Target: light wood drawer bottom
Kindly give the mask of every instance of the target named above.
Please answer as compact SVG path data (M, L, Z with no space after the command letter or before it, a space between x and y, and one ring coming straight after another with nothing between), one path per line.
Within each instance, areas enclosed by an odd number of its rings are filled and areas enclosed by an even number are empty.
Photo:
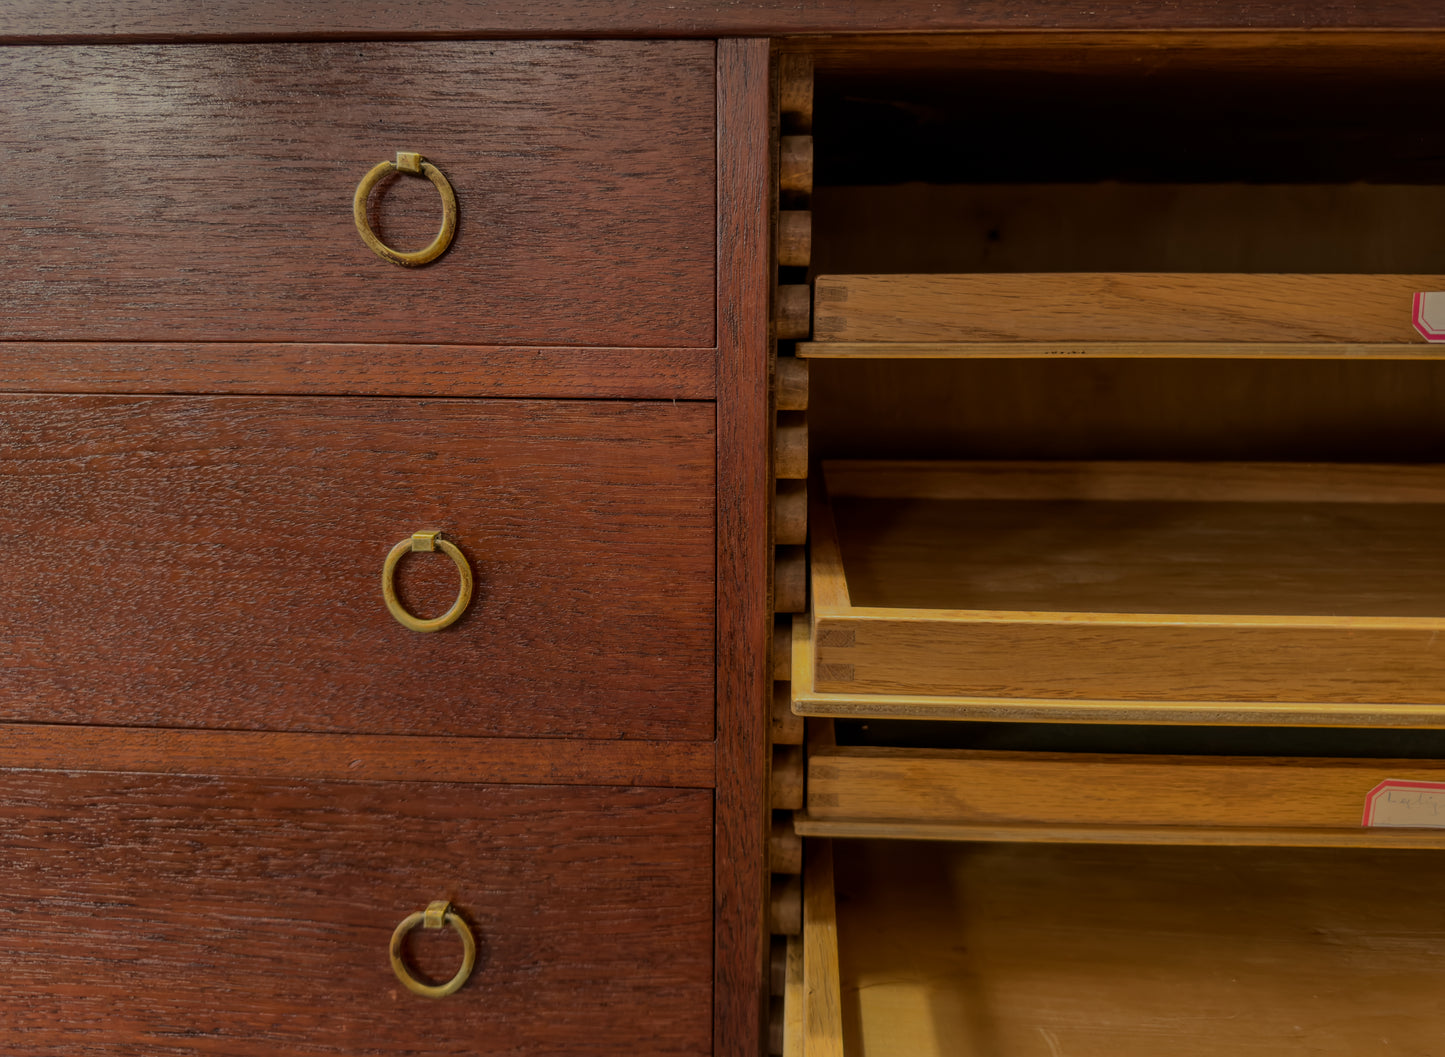
M1096 847L809 841L802 1050L812 1057L934 1057L1241 1057L1304 1053L1349 1057L1435 1052L1445 1024L1439 965L1445 946L1445 908L1438 899L1439 855L1420 851L1324 851L1308 849Z

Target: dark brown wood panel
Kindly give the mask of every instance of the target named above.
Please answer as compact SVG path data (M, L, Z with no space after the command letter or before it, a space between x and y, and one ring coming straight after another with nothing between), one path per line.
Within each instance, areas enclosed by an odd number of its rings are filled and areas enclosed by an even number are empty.
M0 41L248 37L675 36L758 36L803 33L1045 28L1049 29L1423 27L1445 24L1445 14L1433 0L1285 0L1176 0L1168 4L1143 4L1135 0L1102 0L1087 4L1072 0L976 0L939 3L934 0L842 0L783 5L771 0L622 0L582 3L572 0L496 3L479 0L423 0L400 7L375 0L347 3L337 0L298 5L272 0L262 3L226 0L195 7L154 0L114 0L95 4L80 0L10 0L0 21Z
M714 745L710 742L563 739L475 738L158 729L6 723L0 730L0 767L20 768L383 781L439 781L463 783L610 785L711 788L714 781Z
M245 780L0 771L0 814L5 818L6 854L0 857L0 921L4 921L6 971L0 975L0 1034L11 1051L41 1057L120 1055L245 1055L702 1054L710 1053L711 795L702 791ZM436 898L451 900L479 940L477 968L460 992L439 1001L409 994L393 975L386 951L395 924ZM411 947L418 970L445 979L459 963L459 943L448 935L423 935Z
M0 235L20 251L0 257L0 338L45 340L413 342L619 346L712 346L714 326L714 46L705 42L513 42L12 48L0 53L0 141L9 161L0 171ZM383 261L362 244L352 220L352 193L368 170L402 150L420 152L444 171L459 197L460 226L449 252L430 266L408 269ZM372 194L372 211L382 239L402 250L421 248L440 225L439 196L426 180L405 177Z
M0 391L151 393L209 393L373 395L488 397L663 399L710 399L714 395L715 351L711 349L517 347L386 344L190 343L9 342L0 345Z
M718 649L716 967L715 1053L720 1057L748 1057L766 1051L767 847L771 818L768 801L768 714L771 686L768 656L772 633L768 593L770 488L769 355L769 50L767 41L750 40L719 43L720 205L719 379L717 412L718 524Z
M713 739L714 587L713 408L693 403L11 396L0 419L0 544L11 558L0 588L0 624L8 662L0 672L0 717L33 722L519 737L568 736ZM382 604L381 569L389 549L418 529L444 529L470 559L478 583L471 609L455 626L420 635L396 623ZM457 571L441 554L404 557L399 573L403 599L423 617L443 613L457 594Z

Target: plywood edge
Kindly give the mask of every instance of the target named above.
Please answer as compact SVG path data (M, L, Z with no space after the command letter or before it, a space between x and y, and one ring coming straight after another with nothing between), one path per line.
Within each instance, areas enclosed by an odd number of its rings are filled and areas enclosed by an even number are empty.
M986 826L914 822L906 820L819 820L800 814L796 821L797 831L806 838L884 839L1000 843L1123 844L1205 846L1255 846L1402 849L1445 849L1445 830L1389 828L1365 829L1288 829L1228 827L1161 827L1028 825Z
M1022 750L966 749L864 745L831 745L812 750L812 759L839 762L851 761L884 766L893 763L934 761L939 762L1060 765L1081 768L1099 765L1145 768L1165 767L1170 770L1194 768L1211 772L1286 769L1315 772L1419 771L1445 777L1445 759L1401 759L1378 757L1191 755L1172 753L1116 753Z
M842 1002L838 955L838 941L831 844L824 839L806 842L805 857L803 947L804 1053L808 1057L843 1057Z
M802 1057L805 1050L806 1032L805 1028L804 971L803 941L800 936L791 936L786 939L783 999L783 1034L781 1057Z
M794 701L793 709L798 715L795 703L796 695L805 688L810 693L815 685L813 665L813 637L811 613L794 615L793 622L791 647L792 653L792 678L790 686L790 693Z
M900 499L1239 502L1445 503L1445 464L1374 464L1243 462L1096 461L828 460L821 465L825 495L835 498Z
M1036 626L1047 625L1088 625L1104 627L1166 627L1207 629L1262 628L1279 628L1292 630L1337 629L1380 631L1419 631L1436 632L1445 630L1445 617L1346 616L1273 614L1223 614L1031 611L923 609L880 607L859 607L827 618L834 625L905 622L913 626L1003 624Z
M809 509L808 520L811 530L809 553L809 563L812 609L815 624L818 617L850 612L851 607L841 553L830 503L826 480L815 477L809 490Z
M1299 702L1204 701L1132 701L871 694L847 695L815 692L812 684L794 683L793 710L800 715L848 719L902 719L1003 722L1174 725L1371 727L1418 729L1445 729L1445 704L1362 704Z
M797 343L796 354L800 359L1259 359L1320 359L1411 360L1445 358L1445 343L1383 342L1368 343L1354 342L1090 342L972 341L897 342L883 341L813 341Z
M1051 24L1035 28L1002 28L986 31L950 25L923 34L911 25L895 31L851 34L839 32L836 25L828 36L796 36L781 43L782 50L810 56L818 69L875 71L888 62L894 69L906 60L922 65L966 61L970 69L1019 69L1024 61L1046 69L1084 66L1096 74L1101 70L1136 71L1141 53L1196 56L1216 69L1225 64L1257 64L1264 55L1269 62L1308 63L1380 64L1396 72L1402 69L1434 69L1445 46L1445 31L1435 26L1408 29L1373 9L1350 8L1351 25L1262 26L1256 19L1249 29L1228 25L1215 8L1208 25L1181 26L1178 7L1158 11L1159 18L1173 21L1169 28L1098 26L1099 13L1091 10L1090 32L1080 34L1076 28L1059 28L1059 12L1040 13L1041 20ZM1378 15L1372 24L1361 23L1368 15ZM1010 17L1017 19L1022 12L1010 10ZM869 11L876 24L879 14Z

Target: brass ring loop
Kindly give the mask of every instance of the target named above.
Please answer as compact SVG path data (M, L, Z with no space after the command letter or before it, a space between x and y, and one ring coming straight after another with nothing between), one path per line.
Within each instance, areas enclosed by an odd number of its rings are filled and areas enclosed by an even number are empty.
M397 926L392 935L389 950L391 966L398 980L413 993L432 998L441 998L454 993L463 986L474 968L476 957L476 945L472 932L464 920L453 912L449 903L443 900L431 902L426 910L412 913ZM446 983L438 985L424 984L412 975L402 956L402 946L406 935L419 924L428 929L438 929L449 924L460 938L463 946L463 962L457 973Z
M472 571L463 553L451 542L441 538L441 532L436 530L418 531L394 546L386 558L382 575L382 591L387 608L393 617L408 629L419 632L434 632L444 629L459 619L471 600L473 589ZM403 555L409 552L433 551L439 549L453 560L461 577L457 599L447 612L436 618L422 619L414 616L405 609L396 593L394 578L395 570Z
M396 163L388 161L377 164L365 175L355 191L353 202L353 214L356 227L364 243L379 256L398 265L416 267L429 263L444 253L452 241L457 225L457 202L453 189L442 172L418 154L410 152L398 152ZM370 193L379 181L397 171L426 177L439 190L443 208L442 224L434 240L424 249L412 252L397 251L384 244L371 229L367 215L367 205Z

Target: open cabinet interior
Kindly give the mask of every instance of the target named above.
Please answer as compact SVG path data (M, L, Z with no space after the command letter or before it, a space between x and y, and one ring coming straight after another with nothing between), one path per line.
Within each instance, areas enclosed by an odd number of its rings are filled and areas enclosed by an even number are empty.
M1333 34L1294 36L1233 34L1076 36L1004 34L970 40L815 46L814 269L818 274L1076 272L1439 273L1445 268L1438 232L1445 217L1445 137L1435 105L1445 82L1438 34Z
M1187 1057L1231 1055L1429 1053L1437 1045L1440 1027L1438 955L1445 938L1445 914L1432 894L1438 853L1240 848L1189 848L842 841L833 843L842 1052L865 1057L1145 1057L1166 1053Z
M794 351L808 363L814 693L879 695L876 719L907 712L880 697L1145 702L1160 708L1096 714L918 709L914 718L1432 727L1445 724L1445 656L1429 645L1445 625L1445 564L1431 542L1445 530L1445 343L1429 342L1414 324L1414 295L1445 291L1445 127L1429 115L1445 84L1445 42L1436 35L1121 34L1095 38L1009 35L814 44L812 247L813 331ZM886 670L864 685L864 637ZM1246 701L1317 709L1232 709ZM860 706L811 714L868 715ZM834 624L829 592L845 611Z
M1445 922L1427 894L1445 839L1445 423L1445 344L1429 339L1428 293L1445 294L1444 38L1431 34L1002 36L810 43L815 89L811 262L782 279L812 285L812 333L787 349L809 365L809 612L792 623L792 704L808 721L804 950L815 984L837 1001L808 1013L817 1053L1035 1055L1429 1052L1445 1026L1437 996Z

